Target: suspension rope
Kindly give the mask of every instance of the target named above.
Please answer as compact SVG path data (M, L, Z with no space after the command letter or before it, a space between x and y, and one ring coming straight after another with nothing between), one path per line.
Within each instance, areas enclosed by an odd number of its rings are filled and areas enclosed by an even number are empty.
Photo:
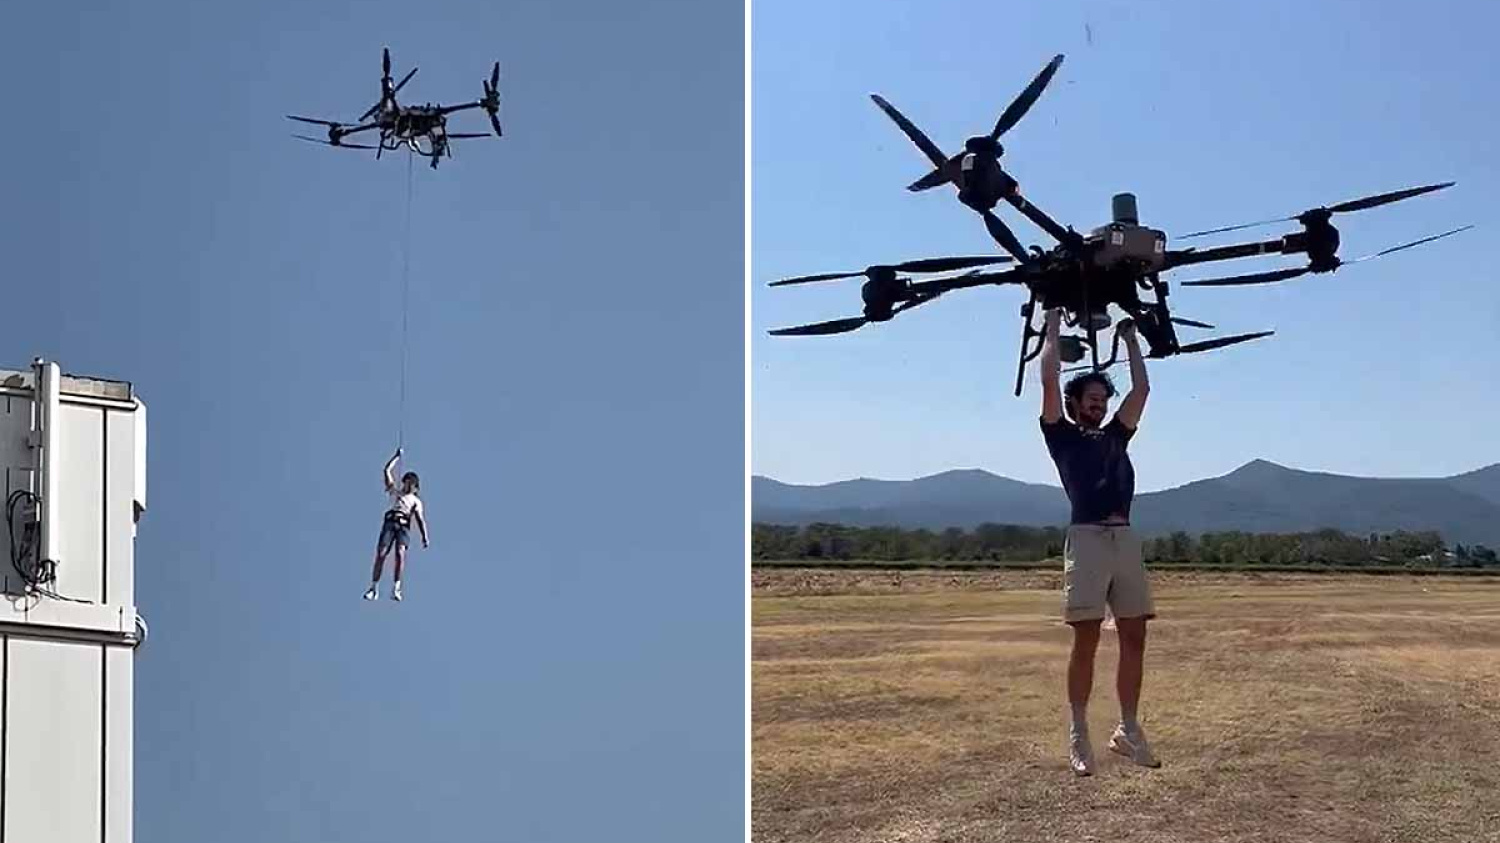
M401 276L402 280L402 335L400 393L400 402L398 418L398 450L404 448L404 434L408 351L409 279L409 268L410 264L413 180L412 172L414 154L408 148L407 161L405 227Z

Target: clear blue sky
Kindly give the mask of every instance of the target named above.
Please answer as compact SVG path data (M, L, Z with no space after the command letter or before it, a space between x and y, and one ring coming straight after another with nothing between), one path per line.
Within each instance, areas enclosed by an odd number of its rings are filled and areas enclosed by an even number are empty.
M0 358L12 368L51 354L72 371L134 380L150 408L150 506L138 539L138 600L153 634L137 658L137 840L158 842L736 840L744 830L743 501L743 6L734 2L291 3L170 3L14 7L7 13L3 229L9 295ZM402 96L414 101L476 99L493 60L501 60L504 141L466 141L436 173L416 166L408 465L421 473L435 539L431 551L414 551L404 604L361 602L383 506L379 468L396 443L400 316L398 276L406 162L296 142L284 113L355 117L378 97L381 44L390 43L397 74L421 66ZM455 117L454 130L485 131L482 113Z
M791 482L823 482L857 476L906 478L957 467L980 467L1023 480L1057 483L1036 426L1040 398L1033 366L1023 398L1012 397L1022 291L997 288L955 294L884 325L833 338L769 338L766 329L859 314L859 281L767 290L776 278L928 256L998 252L976 215L959 205L952 187L913 196L903 187L929 169L925 159L867 97L880 91L951 154L968 135L987 132L1000 112L1054 53L1067 54L1061 71L1029 115L1005 136L1009 169L1040 208L1083 231L1108 220L1112 193L1134 191L1144 223L1175 233L1271 218L1384 190L1456 179L1448 191L1338 218L1346 259L1473 222L1473 231L1339 272L1257 289L1173 289L1174 312L1218 324L1220 334L1276 329L1276 337L1222 352L1155 363L1151 401L1134 447L1139 485L1152 490L1226 472L1255 457L1313 470L1392 476L1443 475L1500 461L1493 421L1500 409L1491 349L1500 324L1500 280L1493 263L1500 176L1493 154L1500 123L1493 87L1500 65L1493 43L1500 10L1481 2L1372 4L1348 2L1161 3L1079 2L1007 4L903 0L873 6L809 0L754 5L753 120L752 469ZM1179 271L1177 280L1296 265L1291 258L1275 257ZM1017 212L1001 210L1024 243L1051 243ZM1256 240L1296 228L1249 231Z

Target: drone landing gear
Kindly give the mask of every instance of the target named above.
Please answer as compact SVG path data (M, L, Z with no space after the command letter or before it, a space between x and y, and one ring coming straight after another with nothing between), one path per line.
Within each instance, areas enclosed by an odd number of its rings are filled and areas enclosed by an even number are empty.
M1021 311L1024 321L1014 391L1015 396L1019 397L1022 393L1025 366L1040 353L1042 345L1045 341L1045 332L1032 327L1037 301L1037 293L1033 290L1027 303L1022 307ZM1028 352L1028 346L1033 336L1042 338L1035 349Z

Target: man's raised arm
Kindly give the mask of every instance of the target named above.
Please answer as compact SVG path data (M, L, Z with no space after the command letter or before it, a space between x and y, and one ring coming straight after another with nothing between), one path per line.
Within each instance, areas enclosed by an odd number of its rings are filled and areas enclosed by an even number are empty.
M1117 329L1127 349L1130 369L1131 388L1119 407L1116 417L1124 426L1133 431L1138 427L1150 389L1149 381L1135 326L1132 320L1127 319L1122 321Z
M1042 422L1050 424L1055 423L1061 419L1063 409L1060 381L1061 355L1059 345L1059 331L1061 311L1055 308L1047 311L1045 315L1045 328L1044 345L1039 362L1042 384Z
M399 447L395 453L385 465L383 473L385 487L388 492L393 491L396 487L396 483L393 472L394 466L401 456L401 450Z

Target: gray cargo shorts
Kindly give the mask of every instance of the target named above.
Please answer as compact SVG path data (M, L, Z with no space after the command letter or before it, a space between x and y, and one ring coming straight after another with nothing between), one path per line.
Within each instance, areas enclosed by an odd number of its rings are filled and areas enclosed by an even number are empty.
M1067 530L1064 551L1064 621L1069 622L1104 620L1107 605L1117 619L1155 618L1154 605L1143 562L1141 540L1128 525L1111 526L1074 523Z

